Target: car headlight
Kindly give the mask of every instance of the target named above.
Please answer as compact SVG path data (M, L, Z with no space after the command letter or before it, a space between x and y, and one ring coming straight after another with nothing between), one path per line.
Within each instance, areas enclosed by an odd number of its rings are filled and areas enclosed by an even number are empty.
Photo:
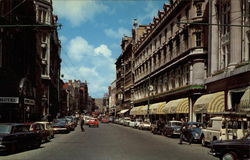
M199 134L198 133L194 133L195 138L196 137L199 137Z

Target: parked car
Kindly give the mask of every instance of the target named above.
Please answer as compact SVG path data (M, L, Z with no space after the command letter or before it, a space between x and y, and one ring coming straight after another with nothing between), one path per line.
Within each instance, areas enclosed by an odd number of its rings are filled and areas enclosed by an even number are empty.
M130 117L124 117L123 125L125 126L129 126L129 121L130 123L131 119Z
M183 123L184 127L186 124L191 131L192 135L192 137L191 137L193 142L199 142L197 143L201 142L201 137L203 124L199 122L187 122ZM183 139L186 141L188 141L188 140L184 135Z
M41 121L37 122L35 122L33 123L41 124L45 127L43 128L49 132L49 138L52 139L54 138L54 133L53 129L51 125L52 125L51 122Z
M71 129L67 122L68 121L55 121L52 125L52 126L54 133L69 133Z
M136 119L135 122L135 128L138 128L139 124L144 121L141 119Z
M163 135L171 137L174 136L180 136L181 131L181 127L183 122L179 121L171 120L173 121L168 121L165 125L163 129Z
M129 123L129 125L127 126L135 128L136 121L132 119Z
M161 120L157 120L152 123L151 124L151 132L154 134L160 134L160 136L163 132L164 126L165 126L165 122Z
M241 118L239 119L231 120L230 118L218 117L214 117L212 118L211 118L207 127L202 129L202 133L201 137L202 141L202 145L205 146L211 142L212 141L217 140L221 140L240 139L242 138L246 135L247 131L247 121Z
M31 132L29 129L29 126L21 123L1 123L0 126L0 151L3 151L14 152L17 150L25 148L31 148L29 147L36 148L40 147L41 143L41 141L40 137L38 133Z
M147 121L145 121L141 122L138 126L138 129L145 130L150 130L151 128L151 123Z
M250 134L247 135L241 139L233 140L218 140L211 142L211 146L210 144L211 149L209 153L209 154L219 158L223 160L237 160L250 159Z
M88 121L92 119L93 117L88 116L84 116L83 120L84 118L84 124L87 125L88 125Z
M77 119L73 116L65 116L65 117L69 122L72 128L72 130L76 129L74 128L77 127Z
M89 127L99 127L99 120L98 122L97 118L93 118L89 120L88 123Z
M50 132L47 130L45 130L44 125L39 123L24 123L29 126L29 129L31 132L38 133L40 136L42 143L45 142L51 141L50 140Z

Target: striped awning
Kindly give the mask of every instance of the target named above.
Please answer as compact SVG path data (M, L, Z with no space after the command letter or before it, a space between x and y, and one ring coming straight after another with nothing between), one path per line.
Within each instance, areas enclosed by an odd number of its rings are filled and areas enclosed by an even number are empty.
M130 111L130 113L128 114L132 115L136 115L136 111L140 108L138 107L133 107Z
M122 110L119 112L118 113L118 114L122 114L126 113L129 109L126 109Z
M162 112L162 108L165 106L166 102L158 102L160 103L155 103L150 105L149 110L149 114L165 114Z
M148 105L143 105L145 106L140 107L139 114L137 115L147 115L148 107Z
M250 88L246 90L240 100L240 102L239 111L248 112L250 111Z
M194 105L193 110L196 113L221 113L225 111L225 96L224 91L220 92L219 92L211 94L204 95L197 99L197 100Z
M183 113L188 113L188 98L183 98L181 99L173 100L168 102L163 108L162 111L165 113L163 114L168 114Z

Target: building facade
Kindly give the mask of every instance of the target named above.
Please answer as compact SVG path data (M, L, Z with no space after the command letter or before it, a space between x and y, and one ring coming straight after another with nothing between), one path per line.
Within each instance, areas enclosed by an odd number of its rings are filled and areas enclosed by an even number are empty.
M17 1L2 0L0 4L1 9L0 14L1 32L0 37L0 62L0 81L1 89L0 94L1 116L1 121L13 121L11 122L38 120L47 114L55 115L59 107L59 90L60 68L61 59L60 58L60 41L58 40L57 29L57 17L53 15L52 0L31 0L27 1L15 0Z
M163 6L163 10L158 12L158 16L154 18L152 22L148 25L142 36L138 38L133 46L134 64L134 102L135 106L145 106L146 110L144 114L149 114L150 105L164 103L168 104L171 108L172 103L177 106L172 106L172 108L176 108L180 102L187 104L184 109L176 111L176 109L165 113L171 115L171 118L181 118L175 115L187 116L190 121L195 120L193 114L193 106L197 96L205 92L204 79L206 78L207 68L207 42L208 26L202 25L195 25L198 23L207 23L208 21L207 17L208 1L199 1L193 0L189 1L181 0L175 0Z
M249 32L249 19L250 21L249 12L249 7L250 5L249 1L241 0L236 1L232 0L221 1L213 0L209 2L209 25L209 37L208 72L207 78L205 82L207 91L210 95L221 93L220 105L215 105L217 110L224 113L230 113L231 115L235 113L240 114L245 118L250 111L249 106L250 93L249 95L250 73L250 67L249 63L250 59ZM197 114L201 108L197 107ZM220 103L218 99L216 103Z

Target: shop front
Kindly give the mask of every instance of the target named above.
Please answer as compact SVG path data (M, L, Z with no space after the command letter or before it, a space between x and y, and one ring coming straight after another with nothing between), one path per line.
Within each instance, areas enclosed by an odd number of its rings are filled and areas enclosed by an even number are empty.
M180 120L182 119L187 121L188 117L189 109L189 105L188 105L189 103L188 98L182 98L180 99L172 100L166 103L166 104L162 109L162 111L165 115L166 113L166 118L168 121L171 120Z
M200 122L208 122L209 119L214 116L219 115L225 114L225 93L223 90L222 92L218 92L210 94L203 95L197 99L194 105L193 111L197 121Z

